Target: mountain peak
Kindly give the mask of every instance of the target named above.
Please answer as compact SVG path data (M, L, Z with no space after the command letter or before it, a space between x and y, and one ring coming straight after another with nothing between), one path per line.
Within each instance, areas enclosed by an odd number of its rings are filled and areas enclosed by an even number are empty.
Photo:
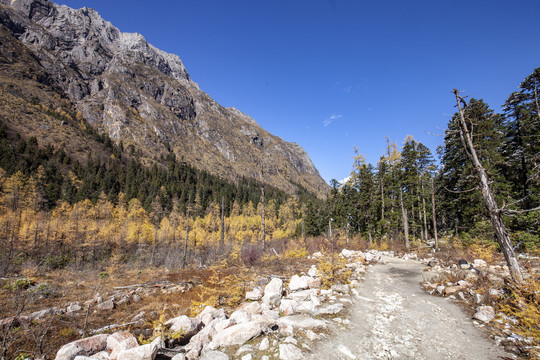
M31 51L50 76L69 98L87 121L116 141L132 146L147 164L159 162L169 150L194 166L232 180L246 177L259 180L264 173L263 181L291 193L295 192L298 184L322 197L328 187L303 149L295 143L289 143L261 128L252 118L235 108L224 108L193 83L179 56L154 48L140 33L123 33L104 19L93 9L85 8L76 10L65 6L60 6L46 0L0 0L2 4L12 7L17 12L3 11L0 16L10 20L1 22L14 24L11 33Z

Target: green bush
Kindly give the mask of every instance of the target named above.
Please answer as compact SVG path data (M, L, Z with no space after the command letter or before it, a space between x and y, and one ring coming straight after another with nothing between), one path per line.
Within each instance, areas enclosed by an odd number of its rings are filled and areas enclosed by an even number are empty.
M13 290L25 290L29 288L30 286L34 285L34 281L30 279L25 278L21 278L16 280L11 287L12 287Z
M511 235L512 241L514 245L519 245L519 247L529 251L536 250L540 248L540 236L534 234L527 231L517 231Z
M45 260L44 263L52 269L62 269L64 268L70 263L71 259L69 255L70 254L59 254L57 255L48 255Z

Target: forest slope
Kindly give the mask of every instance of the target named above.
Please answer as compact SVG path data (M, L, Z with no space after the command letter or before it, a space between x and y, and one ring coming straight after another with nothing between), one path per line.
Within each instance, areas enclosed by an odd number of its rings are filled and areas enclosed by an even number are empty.
M163 155L172 150L177 157L196 167L236 182L243 177L259 180L293 194L299 185L322 197L329 188L303 149L295 143L290 143L269 133L248 116L233 108L222 107L201 90L191 79L178 56L166 53L148 44L140 34L122 33L92 9L85 8L76 10L44 0L1 0L0 5L0 24L2 28L2 76L12 78L23 69L26 73L20 76L36 80L39 84L8 82L1 91L18 96L22 102L58 107L61 98L74 104L78 118L87 120L98 132L106 134L116 143L134 149L141 161L147 165L160 162ZM57 146L63 143L70 150L91 153L93 147L78 144L82 139L71 132L59 132L60 139L48 139L48 130L38 131L43 119L38 116L28 116L25 122L19 121L20 113L11 111L12 103L3 102L1 117L12 129L25 137L36 136L40 142L47 141ZM28 59L13 55L12 47L17 47ZM23 67L29 60L35 66ZM14 45L13 38L23 43Z

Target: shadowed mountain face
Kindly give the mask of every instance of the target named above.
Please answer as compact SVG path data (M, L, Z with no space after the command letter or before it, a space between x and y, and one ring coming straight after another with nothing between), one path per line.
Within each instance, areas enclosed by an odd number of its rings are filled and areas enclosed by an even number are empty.
M3 39L0 45L7 61L2 60L2 71L7 78L16 64L21 65L24 60L8 48L22 46L13 42L23 43L24 52L34 63L29 70L38 72L45 81L38 82L63 93L74 105L79 114L97 129L108 134L112 139L134 149L144 163L149 164L160 161L160 156L172 150L177 157L197 167L231 180L247 177L257 179L291 193L300 185L319 196L326 194L328 187L304 150L295 143L290 143L267 132L251 118L236 109L222 107L193 82L179 57L162 51L147 43L141 34L123 33L102 18L95 10L86 8L76 10L44 0L0 0L0 23ZM33 126L19 127L16 121L6 119L15 130L25 134Z

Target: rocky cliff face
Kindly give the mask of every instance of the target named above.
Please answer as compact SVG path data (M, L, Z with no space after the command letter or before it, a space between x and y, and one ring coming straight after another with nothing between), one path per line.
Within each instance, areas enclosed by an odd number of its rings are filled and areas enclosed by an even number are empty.
M179 157L195 166L232 180L245 176L258 179L291 193L300 185L320 196L326 193L328 187L303 149L297 144L288 142L265 131L253 119L234 108L224 108L202 91L191 79L179 57L162 51L147 43L141 34L122 33L110 23L102 19L94 9L84 8L76 10L44 0L0 0L0 25L26 46L55 84L60 87L86 120L99 130L105 132L113 139L139 152L146 163L159 162L160 156L170 149Z

